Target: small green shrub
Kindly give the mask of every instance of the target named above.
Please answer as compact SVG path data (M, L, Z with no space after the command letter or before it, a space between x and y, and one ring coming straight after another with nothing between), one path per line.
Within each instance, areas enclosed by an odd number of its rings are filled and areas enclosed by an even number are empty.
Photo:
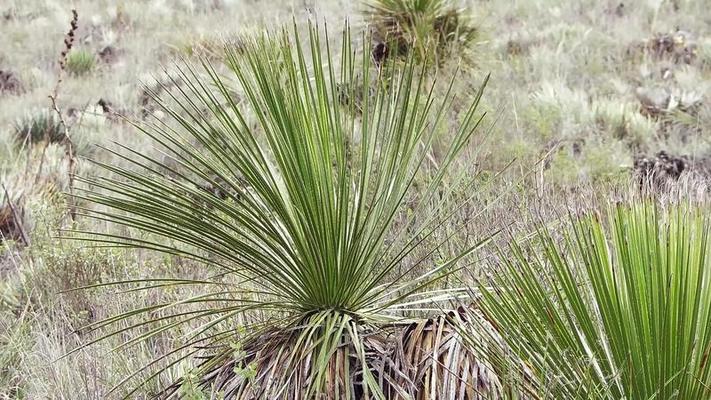
M28 115L16 123L15 129L17 137L17 142L22 145L31 145L48 140L52 143L60 143L64 138L64 131L60 121L55 113L48 109L44 109Z
M370 19L376 35L389 44L388 52L392 55L397 55L401 56L411 52L421 61L434 62L439 65L449 57L455 49L460 49L472 43L478 37L479 32L468 17L464 15L464 10L457 9L450 0L374 0L366 3L366 14Z
M72 50L67 56L66 68L69 73L75 76L81 76L91 72L94 68L96 61L94 54L88 50L82 49Z

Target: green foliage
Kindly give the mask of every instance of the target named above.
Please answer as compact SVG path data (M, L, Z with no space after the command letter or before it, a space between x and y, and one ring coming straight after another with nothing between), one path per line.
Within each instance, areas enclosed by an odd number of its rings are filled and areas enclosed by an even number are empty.
M178 390L178 394L181 399L188 400L208 400L209 398L199 387L200 377L196 376L193 371L188 371L183 375L183 379L181 384Z
M532 367L538 379L539 391L548 393L550 398L609 399L708 399L711 376L707 358L711 343L711 261L708 257L710 220L703 206L670 205L665 208L646 202L630 205L619 205L611 209L606 224L596 215L574 218L571 228L564 231L558 242L546 227L539 227L536 245L510 244L510 254L502 255L503 266L495 271L493 286L484 290L483 307L503 331L507 342L516 353Z
M81 76L90 73L94 68L96 63L96 59L94 55L91 51L84 49L74 49L67 55L66 64L66 68L69 73L76 76Z
M373 0L366 2L367 9L366 14L371 18L372 26L381 39L390 44L390 52L394 55L403 55L409 53L414 53L415 57L421 61L432 62L440 66L454 51L461 51L477 39L479 32L470 19L464 15L464 10L457 9L449 0Z
M191 322L199 324L168 356L195 345L216 345L220 350L195 370L197 376L221 380L214 390L229 388L236 398L251 398L252 387L269 397L287 394L311 396L326 391L334 378L345 396L358 389L372 394L380 391L367 356L375 325L390 321L414 293L447 275L460 259L482 244L477 242L420 277L410 275L422 260L402 269L403 261L442 225L444 201L452 189L439 187L441 181L482 120L475 112L484 88L473 95L463 120L440 153L437 170L430 171L419 192L417 205L408 207L405 199L441 134L440 125L453 100L449 90L438 99L411 57L405 64L392 62L376 70L368 53L355 57L349 30L342 35L340 60L335 62L327 40L317 28L310 27L307 47L285 30L275 38L263 36L245 40L240 48L228 48L227 61L238 86L205 61L199 69L187 63L179 69L180 91L170 93L170 102L154 96L164 113L177 124L178 130L161 124L140 129L165 148L166 158L123 147L112 153L131 167L98 164L122 179L82 178L92 186L79 197L101 206L87 215L116 223L143 234L94 233L93 241L147 249L192 258L222 270L208 280L165 278L144 279L147 288L195 284L206 292L171 304L155 304L92 324L97 329L136 317L134 328L155 327L147 332L138 329L128 345ZM234 358L235 319L255 309L268 319L262 325L250 327L241 361ZM362 91L362 104L343 106L337 99L346 89L354 99L356 90ZM174 310L173 316L152 317L153 310ZM337 363L344 363L337 378L327 371ZM393 223L408 209L417 216ZM428 298L420 294L416 304L426 309ZM424 252L431 255L444 241L438 241ZM107 335L124 334L132 328L121 328ZM306 380L307 386L292 378L295 373ZM269 374L269 379L252 379L255 374ZM447 298L448 290L436 292L439 299Z
M15 124L16 142L21 145L26 146L42 142L48 140L52 143L59 143L63 141L64 137L64 131L60 121L56 114L47 108L26 116Z
M541 103L535 103L524 109L522 113L523 119L528 126L528 131L536 135L532 139L540 138L540 141L549 141L555 138L555 134L561 131L563 120L562 112L560 108L549 104Z

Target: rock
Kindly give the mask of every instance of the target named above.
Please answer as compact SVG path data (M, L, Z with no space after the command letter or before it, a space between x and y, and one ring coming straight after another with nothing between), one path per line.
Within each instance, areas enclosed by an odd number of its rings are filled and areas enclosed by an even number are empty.
M648 88L638 87L634 93L640 102L644 112L649 115L657 115L669 110L672 103L672 95L666 89L660 88Z
M703 102L704 97L702 93L694 91L685 91L678 93L677 98L678 96L678 107L683 111L688 113L692 113L699 109Z
M669 67L664 67L661 69L661 73L660 73L662 80L670 80L672 77L673 79L673 70Z

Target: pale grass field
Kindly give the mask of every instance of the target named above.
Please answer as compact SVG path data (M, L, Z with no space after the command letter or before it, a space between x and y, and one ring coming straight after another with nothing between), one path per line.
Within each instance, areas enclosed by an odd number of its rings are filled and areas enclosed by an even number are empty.
M1 210L9 201L23 216L23 228L30 245L25 247L17 236L0 244L0 399L99 399L131 372L143 366L176 338L169 335L113 353L110 349L131 337L121 335L62 358L65 353L97 336L78 331L85 324L140 305L183 297L182 288L146 294L118 293L112 289L58 293L76 287L130 277L167 276L180 273L197 278L211 272L192 263L135 251L85 249L81 243L63 240L57 230L69 224L60 192L67 190L67 163L62 145L18 147L16 128L21 121L47 109L58 71L57 63L73 7L79 12L79 28L75 48L94 54L95 62L88 74L65 76L58 93L59 105L70 125L72 140L80 156L111 162L111 158L93 145L120 142L153 153L150 143L127 123L114 120L97 105L100 99L110 102L113 110L138 120L156 112L141 100L141 84L152 85L177 57L190 57L219 49L218 41L287 24L306 24L309 19L325 23L336 33L347 19L356 31L365 29L361 3L346 1L171 0L43 0L5 0L0 2L0 70L12 72L23 86L19 93L0 93L0 179L9 196L0 190ZM476 140L456 169L491 176L510 165L481 199L491 207L464 235L476 234L517 221L518 212L545 203L544 198L562 202L567 193L594 192L601 196L633 190L632 168L636 157L652 155L662 150L702 166L711 154L711 17L707 0L562 1L548 0L468 1L461 3L481 31L479 41L459 59L449 60L438 72L447 78L459 64L462 69L456 96L470 97L487 72L493 74L484 98L489 134ZM679 28L695 46L690 63L640 50L640 45L658 34L672 34ZM645 114L640 98L652 91L666 93L683 105L660 115ZM191 369L183 362L147 386L137 397L144 398ZM87 176L95 172L91 164L79 158L76 173ZM114 60L102 61L98 54L109 45L114 52ZM91 225L80 218L77 225L91 230L113 228ZM506 199L490 205L486 199L503 193Z

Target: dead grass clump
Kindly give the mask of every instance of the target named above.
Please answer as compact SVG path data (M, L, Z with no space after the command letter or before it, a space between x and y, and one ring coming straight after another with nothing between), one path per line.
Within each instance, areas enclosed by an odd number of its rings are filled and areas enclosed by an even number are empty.
M7 240L16 241L21 241L25 240L25 235L23 226L24 210L21 206L11 205L8 198L0 206L0 243Z
M669 33L658 33L647 41L645 45L645 50L656 58L671 60L675 63L680 64L690 64L697 58L697 47L696 40L690 32L677 29L676 31Z
M685 177L698 184L708 184L711 180L711 157L694 158L684 155L672 155L665 151L661 151L653 156L641 156L636 158L634 164L634 174L640 187L649 189L655 192L664 192L670 189L670 185L683 181Z
M510 56L527 56L529 53L530 43L520 40L516 40L512 39L506 42L506 53Z
M496 399L505 398L506 388L499 371L489 362L491 354L501 354L505 347L502 339L496 329L478 309L460 307L444 314L412 323L396 335L393 359L395 363L393 369L403 372L405 376L394 374L390 381L399 381L397 386L402 387L414 386L413 398L419 400L434 399L451 399L455 400L474 399ZM400 399L397 393L391 392L387 398Z
M121 34L129 31L133 28L134 22L131 18L126 11L124 6L120 2L119 5L113 10L110 25L111 28Z
M671 155L664 151L660 151L654 157L647 157L643 156L636 159L634 163L634 171L640 181L642 182L651 180L655 182L657 186L661 186L669 180L678 180L682 173L690 166L687 157L679 157Z
M97 54L99 59L102 63L111 65L117 62L119 57L122 52L115 47L111 45L107 45L100 50Z
M319 399L338 399L350 393L350 398L360 399L371 398L365 395L362 384L357 383L352 387L344 387L344 374L353 374L352 382L362 382L365 367L383 391L384 398L421 400L432 399L474 400L479 399L502 399L515 390L520 398L527 398L524 392L527 388L507 387L495 367L489 360L493 357L500 357L506 350L502 339L492 324L477 308L459 308L431 318L421 319L384 329L363 332L366 359L356 357L351 341L344 342L328 357L326 371L328 392ZM315 363L315 355L307 355L296 361L290 360L288 354L276 350L294 340L296 333L275 329L246 339L244 345L232 345L225 354L226 363L220 364L196 383L189 382L184 378L176 382L166 393L169 397L190 386L222 393L224 398L235 399L269 398L276 392L290 398L301 398L304 383L300 381L309 371L319 367ZM268 379L259 378L273 374L292 364L296 381L286 387L277 387ZM519 370L530 383L533 378L528 370ZM305 348L319 345L308 343Z
M0 70L0 94L5 93L14 94L18 94L23 91L23 87L19 79L13 72L5 70Z
M232 33L226 33L222 34L196 35L185 38L183 41L169 45L170 50L170 54L180 57L199 58L207 59L215 61L223 61L225 57L225 48L229 47L239 53L243 50L245 46L242 37Z

